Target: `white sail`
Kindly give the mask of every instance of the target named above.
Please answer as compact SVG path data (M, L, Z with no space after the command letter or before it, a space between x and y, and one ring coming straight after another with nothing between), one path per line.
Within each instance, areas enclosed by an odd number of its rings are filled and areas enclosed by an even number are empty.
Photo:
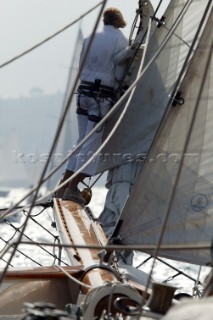
M183 68L195 35L197 31L208 2L207 0L190 1L186 0L180 0L178 1L171 1L165 13L165 24L156 29L150 40L145 61L145 66L155 54L162 44L167 39L166 43L160 52L155 61L144 74L137 86L135 93L125 116L112 139L103 151L103 155L100 170L108 169L112 168L109 176L111 186L107 196L105 207L100 216L101 222L109 236L124 206L130 191L135 182L137 175L144 163L144 159L149 149L156 134L161 121L166 111L172 96L176 94L176 84L181 75L187 68ZM106 131L111 129L109 125L113 125L116 120L116 115L111 123L108 122Z
M57 146L54 151L51 163L51 169L58 166L62 160L66 157L68 153L71 149L74 143L77 138L77 131L76 108L76 104L75 97L73 97L71 103L70 108L66 117L63 127L62 131L58 140ZM75 46L74 55L72 59L72 62L68 76L66 92L62 108L62 112L65 107L75 79L78 71L80 54L83 42L83 35L81 29L79 29ZM48 189L50 190L54 188L65 170L65 163L51 178L48 182Z
M150 40L149 46L145 61L145 65L151 59L166 38L168 37L170 30L173 30L163 50L161 51L156 60L145 73L138 85L128 110L117 130L113 137L102 151L102 161L98 170L103 171L113 168L147 153L168 103L171 94L191 45L206 6L207 0L190 1L188 0L179 0L171 2L165 13L165 28L163 25L155 31ZM107 136L115 124L120 111L106 124L105 135ZM130 83L135 79L130 79ZM149 16L152 15L150 10ZM155 21L151 22L156 25Z
M162 244L174 246L179 245L185 246L190 245L196 248L197 244L210 245L212 240L213 220L213 172L212 159L213 141L212 137L213 101L213 72L212 49L213 43L212 24L213 20L212 9L210 4L210 15L205 26L203 33L179 90L185 101L182 106L171 107L154 142L148 158L139 176L122 214L118 234L124 244L157 244L159 238L164 219L168 218L163 236ZM198 264L206 265L212 262L210 250L194 249L160 251L160 255L165 257Z

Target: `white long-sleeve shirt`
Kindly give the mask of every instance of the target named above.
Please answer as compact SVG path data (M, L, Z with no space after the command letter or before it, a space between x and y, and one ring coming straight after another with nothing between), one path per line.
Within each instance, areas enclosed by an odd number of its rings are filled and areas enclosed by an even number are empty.
M114 59L115 54L122 50L128 46L128 41L120 30L110 25L104 25L103 30L96 33L93 40L92 44L81 74L81 80L93 82L97 79L102 79L101 84L113 87L115 86L116 82L121 80L123 76L124 70L124 66L116 65ZM81 63L87 47L90 37L84 38L84 41L80 58L80 63Z

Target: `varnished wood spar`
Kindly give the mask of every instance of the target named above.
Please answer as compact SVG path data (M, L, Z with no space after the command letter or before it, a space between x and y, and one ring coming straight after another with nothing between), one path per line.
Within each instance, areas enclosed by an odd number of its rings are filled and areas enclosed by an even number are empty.
M81 205L71 201L62 201L62 208L70 233L72 240L74 244L79 244L84 245L95 244L99 245L101 244L106 245L107 241L106 237L105 237L104 233L101 233L101 227L98 231L98 236L95 232L95 223L88 215ZM77 253L79 257L79 261L84 265L93 264L99 263L98 251L93 249L80 249L76 248Z
M54 197L53 202L54 215L56 222L57 226L57 230L62 244L66 245L73 244L71 232L65 217L65 215L62 209L61 201L59 199L55 198ZM75 249L71 248L65 248L69 261L69 263L73 266L79 265L79 258L77 253Z
M59 233L67 243L69 238L70 243L76 245L87 245L91 244L102 245L107 245L107 239L101 227L98 223L93 221L88 215L82 206L72 201L63 201L57 199L53 201L56 208L56 213L60 216L60 220L62 224L61 229ZM117 277L109 270L99 268L95 268L85 273L81 281L94 287L100 286L107 281L112 282L117 281ZM95 265L99 264L100 260L98 255L98 251L94 249L81 249L75 248L75 257L78 261L78 262L86 267ZM89 290L82 287L83 292L85 293Z

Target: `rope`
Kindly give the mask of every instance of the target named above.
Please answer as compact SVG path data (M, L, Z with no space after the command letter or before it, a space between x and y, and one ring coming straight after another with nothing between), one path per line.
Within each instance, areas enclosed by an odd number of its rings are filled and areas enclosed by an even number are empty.
M47 181L59 168L63 165L76 150L80 148L83 143L88 140L88 139L97 129L95 128L99 128L100 125L99 125L93 129L76 147L64 158L58 166L51 170L47 176L43 179L41 183L43 183ZM7 215L14 209L23 201L30 195L34 193L33 192L37 190L38 186L38 185L32 189L23 197L9 209L3 214L2 218L3 218ZM47 197L50 196L60 188L70 181L76 176L74 175L69 179L64 182L64 183L59 186L55 188L43 197L39 198L36 203L37 203L43 200ZM105 124L104 123L108 118L110 116L107 116L102 119L101 123ZM93 186L102 174L98 177L98 179L91 185ZM13 215L20 211L16 211L11 214L12 215ZM121 100L119 105L117 106L118 108L123 101L123 100ZM31 206L29 205L27 206L23 207L25 208L29 208ZM81 168L78 170L82 170L82 166ZM111 108L114 110L115 110L115 108ZM92 161L88 162L89 163Z
M21 251L22 250L17 249L17 253L18 252L22 255L36 264L40 266L43 266L38 262L36 261L32 258ZM0 238L4 243L5 241L6 246L3 248L7 248L6 247L8 244L10 240L7 241L5 240L1 237ZM0 259L6 263L9 263L4 259L2 258ZM2 252L4 249L2 250L0 251ZM10 265L11 266L12 266L11 262Z
M22 241L22 244L27 245L32 245L50 246L62 248L71 248L88 249L101 250L112 251L117 250L124 251L122 250L137 251L143 251L144 253L152 251L156 248L156 245L122 245L124 244L114 245L115 244L106 245L88 244L84 245L72 244L55 244L43 242L37 242L31 243L33 242ZM161 250L172 250L176 251L183 250L189 251L187 250L209 250L212 246L208 243L204 243L197 245L193 244L183 245L162 245ZM15 246L16 242L10 244L10 246ZM208 266L210 266L210 262Z
M56 241L61 242L59 241L59 237L58 235L56 236L46 228L45 229L44 225L42 225L36 220L32 217L32 214L30 217L30 221L31 220L36 224L39 226L48 233L54 238L54 244ZM67 265L68 265L67 263L62 260L58 257L56 256L55 251L55 247L53 247L53 254L50 253L51 256L54 257L55 260L54 261L58 260L58 262L62 263L61 262ZM40 213L35 216L37 216L41 214L45 209L43 209Z
M0 65L0 68L2 68L8 65L22 57L31 52L34 50L47 42L63 32L72 26L76 23L94 10L104 2L102 1L96 5L73 21L64 27L53 34L49 36L43 40L36 44L30 48L21 53L9 60L5 62Z
M171 197L170 197L167 209L165 213L158 241L154 252L153 257L154 258L151 270L144 293L145 295L147 291L151 281L151 277L153 272L155 263L159 252L168 220L170 211L172 206L175 195L175 191L179 180L182 169L183 164L183 160L181 160L173 186ZM176 85L174 89L174 93L176 91L179 85L183 75L187 67L189 61L191 57L191 53L196 44L199 35L205 20L206 16L211 5L212 0L209 0L208 4L207 5L195 35L190 49L183 65L182 69L176 82ZM204 83L204 81L202 81L202 85L201 85L196 105L189 130L188 133L183 150L183 154L187 152L186 151L194 124L201 94ZM186 6L192 1L188 1L184 7L182 11L182 15L184 13ZM206 72L207 74L208 63L207 63L205 72L203 76L205 80L205 78ZM211 57L211 53L210 51L209 60Z
M32 188L27 194L18 201L9 209L2 215L2 219L12 210L16 208L19 204L29 196L35 192L34 199L31 205L24 207L27 208L34 206L34 204L46 199L46 197L50 196L62 186L64 186L65 183L57 187L43 197L40 198L35 202L40 186L50 178L68 159L72 155L94 132L98 128L104 123L104 117L98 124L68 155L64 159L56 168L52 169L45 178L44 175L46 171L57 142L66 116L68 112L71 101L74 93L75 93L75 89L78 83L78 80L82 70L91 45L100 19L105 5L108 0L104 0L104 1L95 25L86 51L77 75L74 82L71 92L67 100L67 102L57 128L54 140L49 153L48 161L46 162L38 183L36 187ZM77 175L77 173L68 180L65 182L68 182ZM14 214L18 211L16 211L12 214ZM91 160L92 162L92 157Z
M88 134L61 162L58 166L50 171L47 176L46 176L40 181L40 185L45 182L65 163L73 153L81 147L90 137L93 133L109 119L125 100L132 91L135 88L139 81L158 56L173 34L175 28L178 23L181 16L181 13L180 13L173 25L170 31L167 35L158 49L155 53L139 76L132 84L128 89L115 104L111 109L105 116ZM65 181L61 184L52 190L47 194L43 197L37 199L36 203L42 200L51 195L62 187L63 187L80 173L93 159L92 156L78 171ZM120 123L126 111L126 107L119 117L113 129L96 153L97 155L101 151L108 141L112 136ZM5 215L11 210L15 208L18 205L38 188L38 185L30 191L21 199L5 212ZM63 120L64 118L66 114L63 114ZM131 101L128 99L127 104ZM68 104L71 102L69 98ZM74 93L74 88L71 95ZM185 10L186 4L183 10ZM67 111L65 109L64 113ZM188 0L188 2L192 0ZM75 83L74 86L75 88ZM170 101L169 104L170 106Z
M91 136L89 134L86 138L85 136L85 140L84 140L77 146L76 147L59 165L51 171L50 172L47 177L44 178L42 182L43 183L49 179L61 166L65 163L72 154L76 150ZM13 208L10 208L11 211L13 209L35 191L36 191L37 186L31 190L22 198L15 204L14 204ZM41 201L48 196L49 196L56 191L63 185L61 185L51 191L43 198L38 199L37 201ZM100 175L96 181L92 184L92 186L94 185L101 175ZM3 216L3 218L4 218L8 212L8 210ZM67 180L64 184L70 181L72 180ZM75 177L73 175L71 179ZM25 208L29 207L30 206L26 206ZM138 48L140 46L139 44ZM106 119L105 122L107 119L106 117ZM91 135L93 132L92 130L92 132ZM14 212L13 214L15 214ZM143 42L143 39L142 40ZM137 53L137 50L136 51ZM132 59L133 61L133 58Z
M152 18L152 19L157 22L168 31L169 31L169 29L164 22L163 22L157 18L155 17ZM175 37L181 41L187 46L190 48L190 44L188 43L181 37L174 32L175 33L173 33Z
M143 70L141 77L147 69L149 65L150 67L151 63L152 62L156 59L156 58L160 51L162 50L163 46L161 46L154 56L152 60L144 70L144 72ZM129 94L129 93L134 87L134 85L135 87L138 81L136 81L136 83L135 81L129 89L129 92L127 91L125 95L126 98L127 94ZM162 45L165 45L169 38L168 36L167 40L166 38ZM172 32L170 29L170 36ZM66 183L69 181L67 180L65 183ZM100 150L97 151L100 152ZM86 165L88 164L87 162ZM102 122L104 122L103 120ZM82 143L84 143L83 141ZM109 118L109 115L108 116Z
M90 285L88 285L80 281L71 275L65 270L64 271L63 267L59 266L53 266L56 268L62 271L68 278L81 286L86 288L91 289L94 287Z
M51 171L50 172L42 181L42 183L46 182L59 168L63 165L74 152L77 149L89 138L92 133L93 135L93 130L86 138L85 136L85 140L81 140L83 141L66 157L64 159L59 166L58 166ZM38 186L38 185L35 187L30 191L22 198L16 203L14 205L10 210L8 209L2 217L3 218L13 209L15 208L24 200L35 191L37 190ZM37 201L37 203L42 200L47 196L51 196L51 194L58 190L62 185L59 186L51 191L43 198L39 198ZM113 111L114 111L121 105L115 105L113 109ZM68 180L67 179L64 183L64 185L71 180L74 176ZM105 122L109 117L109 113L107 117L106 115ZM26 206L23 208L27 208L30 206ZM158 9L158 8L157 8L155 12L156 15L156 13ZM121 99L120 102L123 102L123 99ZM14 214L18 212L17 210L16 212L12 214ZM130 91L131 90L127 91L129 93ZM104 122L105 121L101 122L104 123ZM161 2L160 3L163 1L161 0ZM159 6L158 7L161 5L159 4ZM126 95L125 96L126 98Z
M38 194L39 189L43 182L44 177L50 161L52 155L58 140L66 116L68 112L71 99L74 93L74 91L77 85L79 77L81 73L83 67L90 48L96 30L106 4L107 0L103 0L101 8L99 14L94 27L91 38L89 42L88 47L83 58L82 64L79 69L78 73L75 79L71 94L70 95L68 99L67 104L65 108L62 116L59 122L58 127L56 131L55 137L53 141L52 145L50 149L48 161L46 162L43 170L40 177L37 187L28 215L25 220L23 228L21 232L18 240L14 247L14 249L10 256L9 263L11 262L13 257L15 254L17 248L20 243L27 225L27 223L29 219L30 214L32 210ZM7 271L8 267L8 264L3 271L0 280L1 281L4 277Z
M15 236L16 234L22 232L19 230L23 227L21 226L18 228L13 225L10 221L5 220L5 222L8 226L12 227L15 231L11 238L6 241L1 236L0 239L5 242L6 245L5 246L0 252L1 253L8 250L6 248L7 246ZM69 265L68 264L56 256L56 254L50 252L34 241L30 237L25 234L24 235L25 237L33 243L31 244L35 244L46 253L50 255L50 256L54 258L54 262L57 258L58 261L64 263L65 265ZM33 219L33 222L37 223L38 225L50 234L54 238L54 242L56 242L58 237L59 236L55 236L43 226L37 222ZM21 250L17 249L18 252L33 262L41 266L42 266L41 264L33 259L29 256L23 253ZM53 251L55 247L56 246L53 246ZM2 257L0 259L2 259L3 255ZM6 252L3 254L4 255Z
M23 227L18 228L13 225L13 224L8 221L8 225L12 227L14 229L19 233L21 233L21 230L19 230ZM38 243L38 247L44 251L45 252L49 254L49 255L53 255L52 254L40 245ZM37 242L33 241L33 239L28 236L27 235L23 233L23 236L27 239L31 241L33 242L31 243L35 243ZM23 225L24 227L24 224Z
M169 263L165 261L158 257L155 259L157 260L163 264L174 270L178 272L178 274L182 275L191 280L194 282L196 282L196 279L192 277L184 272L175 267ZM142 263L136 268L138 268L144 264L149 260L153 258L151 255L149 258L148 258ZM201 284L201 282L198 283ZM168 281L167 279L166 281Z
M198 285L200 284L200 280L199 280L200 278L202 266L199 266L199 269L197 277L194 288L193 289L193 296L200 296L200 292L199 287Z

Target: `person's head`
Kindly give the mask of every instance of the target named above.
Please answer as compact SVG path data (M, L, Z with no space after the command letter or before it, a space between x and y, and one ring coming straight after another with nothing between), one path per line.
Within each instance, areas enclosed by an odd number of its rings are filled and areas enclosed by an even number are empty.
M104 25L111 25L115 27L116 28L124 28L126 25L126 21L124 19L122 14L117 8L113 7L109 7L104 11L103 18Z

